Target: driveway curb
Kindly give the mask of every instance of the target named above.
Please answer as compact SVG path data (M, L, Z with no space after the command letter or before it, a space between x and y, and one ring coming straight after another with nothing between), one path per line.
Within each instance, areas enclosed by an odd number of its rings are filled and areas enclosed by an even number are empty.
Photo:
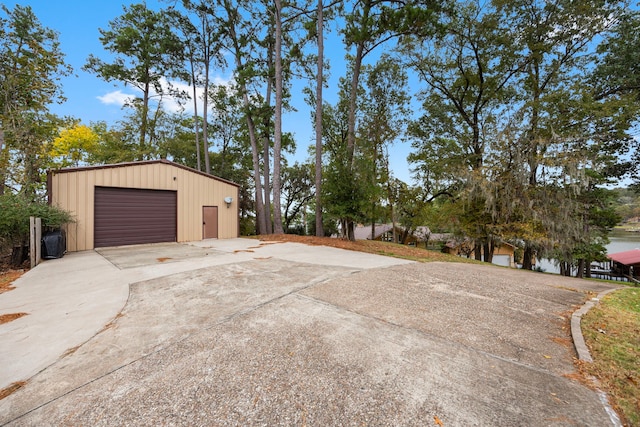
M585 361L590 363L594 362L587 347L581 330L581 318L604 297L608 294L622 288L614 288L602 292L597 295L597 297L593 298L585 303L581 308L572 314L571 323L571 332L575 348L577 352L579 360Z
M572 314L571 323L571 333L576 351L578 355L578 359L593 364L593 360L584 339L581 328L581 320L583 315L587 314L589 310L599 303L601 299L610 293L623 288L615 288L601 292L597 296L588 301L578 310ZM595 384L597 393L614 427L621 427L623 426L619 417L609 403L608 395L600 389L599 381L594 376L589 379Z

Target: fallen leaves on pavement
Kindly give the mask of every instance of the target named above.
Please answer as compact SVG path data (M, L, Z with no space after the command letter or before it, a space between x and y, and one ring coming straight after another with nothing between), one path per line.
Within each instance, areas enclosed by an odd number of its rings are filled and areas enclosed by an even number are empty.
M7 387L5 388L0 390L0 400L1 400L7 397L12 394L19 389L26 385L26 381L19 381L13 383Z
M14 281L24 274L24 270L8 270L10 271L0 273L0 294L15 289L15 287L11 286Z
M28 313L21 312L19 313L4 314L0 315L0 324L2 324L10 322L24 316L28 314Z

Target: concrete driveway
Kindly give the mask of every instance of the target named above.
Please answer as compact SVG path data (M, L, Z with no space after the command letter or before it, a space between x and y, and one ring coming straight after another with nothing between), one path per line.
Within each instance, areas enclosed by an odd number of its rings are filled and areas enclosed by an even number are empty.
M27 384L0 402L0 424L19 425L457 425L598 425L613 424L598 394L577 382L573 362L574 352L567 319L590 295L611 288L608 284L478 265L443 263L418 264L369 254L290 243L266 244L247 239L203 241L192 245L149 245L70 254L59 260L48 261L16 281L16 290L0 295L0 313L23 311L30 314L0 327L1 388L20 380Z

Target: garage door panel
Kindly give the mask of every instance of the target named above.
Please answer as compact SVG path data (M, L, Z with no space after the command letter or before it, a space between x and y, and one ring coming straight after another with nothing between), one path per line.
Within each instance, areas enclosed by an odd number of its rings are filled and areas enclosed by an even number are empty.
M176 241L177 233L177 223L176 219L177 205L177 196L175 191L119 188L107 187L95 187L94 224L94 246L99 247Z

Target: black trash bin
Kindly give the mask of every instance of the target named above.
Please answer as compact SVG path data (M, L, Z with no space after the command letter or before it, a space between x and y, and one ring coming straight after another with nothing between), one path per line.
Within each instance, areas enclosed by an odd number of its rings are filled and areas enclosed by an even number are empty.
M42 258L47 259L54 259L63 257L63 256L66 251L66 238L65 234L63 230L56 230L54 231L50 231L45 233L42 239Z

